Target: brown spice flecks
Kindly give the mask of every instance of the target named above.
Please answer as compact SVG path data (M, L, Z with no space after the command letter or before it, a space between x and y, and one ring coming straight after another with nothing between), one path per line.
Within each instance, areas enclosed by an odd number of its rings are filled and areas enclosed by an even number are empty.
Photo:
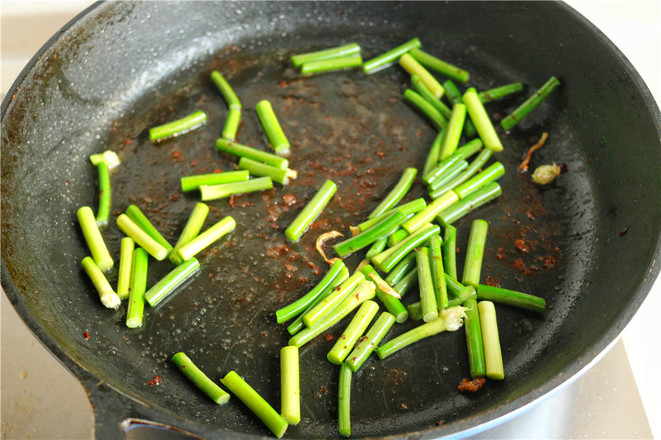
M476 392L486 383L486 379L482 377L476 377L471 380L465 377L458 386L459 391L464 392Z

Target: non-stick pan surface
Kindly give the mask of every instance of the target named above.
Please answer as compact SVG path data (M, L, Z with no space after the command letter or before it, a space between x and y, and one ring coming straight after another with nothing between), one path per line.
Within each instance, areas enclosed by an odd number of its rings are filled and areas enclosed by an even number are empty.
M506 150L497 157L509 170L502 180L505 196L458 222L460 249L472 219L487 218L491 225L484 270L492 282L545 297L549 308L543 316L505 307L497 307L507 380L489 382L478 394L460 394L455 386L469 374L463 333L443 334L382 361L372 358L353 380L352 427L355 437L403 436L429 439L477 428L526 406L579 372L618 335L642 302L656 275L661 220L659 114L647 90L626 60L597 31L567 7L554 3L352 3L200 3L122 2L93 6L46 46L18 80L2 107L2 285L27 324L88 388L97 413L97 437L120 434L118 423L132 417L167 423L209 438L269 436L268 432L236 399L224 406L214 405L179 374L168 359L183 350L215 380L234 369L275 406L279 407L279 350L289 339L284 327L275 323L274 311L313 287L327 266L313 248L315 237L333 228L348 234L348 226L363 219L396 182L404 166L420 167L436 131L400 98L409 80L398 67L367 76L358 70L304 78L287 63L293 53L356 41L368 58L417 35L427 50L471 71L471 84L481 89L515 81L525 82L529 92L555 74L564 84L537 112L502 139ZM253 108L260 99L270 99L292 143L291 163L300 176L289 186L212 203L208 225L229 214L237 220L237 230L200 256L203 271L166 303L147 311L145 325L136 331L124 327L125 306L115 311L104 309L78 264L87 252L74 215L79 206L97 204L96 172L86 158L107 148L117 151L123 163L112 175L114 215L136 203L171 242L175 242L198 196L179 191L180 176L232 169L235 160L214 150L228 110L208 78L214 68L227 77L245 106L238 141L266 148ZM288 431L287 438L337 437L336 408L337 367L324 360L341 325L303 347L301 358L303 421ZM332 202L299 244L285 242L283 230L327 177L340 187ZM546 130L550 143L535 156L534 163L561 162L566 170L549 188L540 188L515 171L523 153ZM156 146L148 141L147 128L196 111L205 110L210 122L203 128ZM104 234L113 255L118 256L120 236L113 219ZM488 105L495 119L516 107L517 98ZM149 277L153 283L171 267L165 263L152 263ZM414 325L408 322L392 331L395 335ZM360 261L358 255L347 260L352 268ZM409 198L422 195L419 185Z

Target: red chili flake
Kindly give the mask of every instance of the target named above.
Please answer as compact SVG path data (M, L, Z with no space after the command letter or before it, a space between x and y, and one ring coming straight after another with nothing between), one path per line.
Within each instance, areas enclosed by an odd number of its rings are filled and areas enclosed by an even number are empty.
M529 209L525 211L526 216L531 220L535 220L535 216L533 212Z
M488 274L486 275L485 276L485 284L490 285L488 286L500 287L502 286L501 281L497 278L492 277L492 276Z
M172 157L175 159L179 159L180 155L179 152L176 151L172 153Z
M513 266L517 269L521 270L525 269L525 266L522 259L518 259L514 261Z
M530 249L528 243L523 239L519 239L515 240L515 245L519 250L520 251L524 253L529 253Z
M482 377L476 377L471 380L464 378L458 386L459 391L464 392L476 392L486 383L486 379Z
M90 336L88 332L86 331L83 333L83 337L87 340L91 339L90 338Z
M162 380L162 377L157 375L153 377L153 379L147 382L147 385L152 386L156 385L156 386L161 384Z
M408 409L408 406L405 404L401 404L401 409L406 410Z
M239 196L235 195L231 195L228 200L228 205L229 203L230 207L235 207L236 205L237 199L238 201Z
M334 335L330 334L328 334L325 336L325 340L329 342L334 340Z
M291 264L288 263L284 266L286 270L290 272L294 272L298 270L299 269L295 266Z
M176 193L174 194L170 197L171 202L172 201L176 201L179 200L180 196L181 195Z
M282 87L283 88L287 86L287 83L285 81L281 81L279 84L281 88Z
M499 246L497 254L497 258L500 260L504 259L504 248Z
M326 387L324 386L323 385L320 389L320 392L322 395L327 393L328 391Z
M215 174L217 173L221 173L224 171L221 169L217 168L213 170L214 175Z
M132 141L131 139L125 138L123 141L124 145L128 147L129 146L131 145Z
M557 261L557 257L549 255L544 257L544 266L547 268L553 267L556 263Z
M380 151L375 154L380 158L382 158L386 155L385 152Z

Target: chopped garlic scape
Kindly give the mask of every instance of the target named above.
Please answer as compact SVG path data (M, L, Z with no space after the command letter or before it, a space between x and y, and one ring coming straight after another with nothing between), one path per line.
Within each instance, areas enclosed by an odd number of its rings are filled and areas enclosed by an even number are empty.
M121 303L121 300L117 294L113 291L108 291L100 295L101 302L105 307L113 309L117 309Z
M117 167L121 163L117 153L111 150L107 150L102 153L94 154L90 155L90 160L93 165L97 165L102 162L104 162L108 165L108 169L111 170Z
M447 331L455 331L462 327L463 323L463 319L467 316L466 315L464 307L460 306L454 306L442 310L439 314L439 318L445 320L445 326Z

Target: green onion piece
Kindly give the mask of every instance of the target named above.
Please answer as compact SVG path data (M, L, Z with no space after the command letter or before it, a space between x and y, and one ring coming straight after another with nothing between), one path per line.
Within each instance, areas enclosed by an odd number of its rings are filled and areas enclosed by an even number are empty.
M483 105L480 101L475 88L470 87L461 98L466 107L469 115L485 147L486 148L495 152L503 151L503 147L499 137Z
M448 308L448 303L447 284L445 278L445 274L442 253L442 240L438 234L430 238L429 243L429 255L433 286L438 310Z
M377 240L373 243L372 244L368 250L365 255L365 257L368 261L372 257L383 251L386 248L387 242L388 237L382 237Z
M430 185L438 179L447 173L448 169L449 169L456 163L462 160L461 154L457 154L456 152L450 156L439 162L438 158L434 161L432 166L424 173L423 172L422 180L425 184ZM439 155L440 153L440 141L439 143Z
M110 308L117 309L121 303L121 300L114 291L107 280L105 276L91 256L87 256L82 260L81 265L94 285L99 295L101 302L105 307Z
M336 287L346 280L349 276L349 271L345 267L332 282L332 283L325 287L322 291L308 306L304 311L297 316L287 328L288 333L291 335L298 333L305 325L303 321L304 316L331 293L335 287Z
M395 206L407 194L413 183L417 174L417 168L407 167L409 168L405 168L398 182L388 194L370 214L369 213L368 220L383 214Z
M134 240L128 236L121 239L120 246L120 259L118 273L117 290L117 294L122 300L129 297L130 286L132 265L132 261L135 244Z
M412 269L416 268L416 256L414 252L410 252L392 269L385 280L389 284L394 286Z
M286 346L281 348L280 355L281 379L281 415L289 425L295 425L299 423L301 418L300 411L300 391L299 352L297 347L291 346Z
M490 149L483 149L463 172L449 182L445 183L445 184L435 188L430 195L433 198L439 197L451 189L453 189L469 179L481 169L484 164L490 159L493 153Z
M423 339L445 331L456 331L462 326L463 322L464 312L462 307L452 307L440 311L436 319L418 326L385 343L376 349L377 354L381 360L387 357L407 346Z
M289 165L289 161L285 158L268 152L263 151L247 146L222 138L218 138L216 142L216 146L219 151L238 157L245 157L277 167L287 169Z
M386 308L387 311L394 316L397 323L403 323L408 317L408 312L399 299L392 295L385 292L382 287L385 287L384 284L391 285L381 278L371 265L365 265L360 271L365 275L366 279L371 279L374 281L376 290L375 291L376 296Z
M414 90L418 93L424 98L443 115L446 119L451 117L451 109L444 103L440 99L435 97L433 94L416 73L411 76L411 84Z
M204 174L180 177L182 192L198 190L200 185L216 185L248 180L250 175L249 170L237 170L235 171L229 171L225 172Z
M407 306L407 310L409 314L409 317L414 321L418 321L422 320L422 306L420 301L419 301L412 303Z
M232 393L235 395L265 424L277 438L282 438L286 431L288 426L287 421L279 414L246 382L234 371L230 371L225 377L221 379L221 383Z
M502 129L509 130L544 101L553 90L560 86L560 82L557 78L552 76L529 98L510 114L501 120Z
M470 299L464 302L464 308L466 316L464 321L465 325L466 340L467 346L471 377L483 377L486 373L483 344L480 320L476 299Z
M440 227L427 223L396 245L375 256L372 260L374 266L383 272L388 272L413 249L434 235L440 233Z
M387 217L382 221L357 235L336 244L333 247L339 257L344 257L370 245L382 237L386 237L399 227L399 226L408 216L398 211L396 211Z
M236 222L231 216L227 216L179 248L177 255L185 261L190 259L225 235L233 231L236 226Z
M393 288L403 296L412 288L418 284L418 280L417 269L416 267L412 268L407 274L405 274L403 278L396 283ZM415 255L415 252L412 253Z
M458 279L456 259L457 249L456 244L457 240L456 236L457 232L456 226L448 225L444 226L443 249L443 253L445 272L453 278Z
M356 272L341 284L333 289L333 291L316 306L303 316L303 321L307 327L312 327L331 312L346 298L350 295L365 278L361 272Z
M360 46L356 43L350 43L345 45L330 48L312 52L292 55L290 59L292 63L295 67L299 67L308 62L326 60L335 58L348 57L348 56L360 54L361 50Z
M109 166L104 162L97 164L99 187L99 195L98 193L99 200L96 218L96 222L99 227L103 227L107 226L110 212L111 202L111 188L109 172Z
M492 301L480 301L478 305L483 343L486 371L486 376L491 379L495 379L500 380L504 379L504 370L501 349L497 324L495 307Z
M475 299L477 298L475 288L471 286L466 286L460 282L450 275L446 273L445 276L446 281L447 289L454 297L454 299L459 299L461 304L468 299L472 298Z
M426 100L420 95L412 89L406 89L403 95L405 100L411 104L430 120L437 130L441 130L446 127L448 122L444 116Z
M83 206L77 211L77 215L79 223L88 247L95 263L103 273L111 269L114 263L101 234L91 207Z
M93 154L89 156L90 161L94 166L98 166L99 163L104 162L108 165L108 169L111 170L117 167L121 163L119 157L116 152L111 150L107 150L102 153Z
M429 251L427 247L416 248L417 273L420 295L420 299L422 307L423 321L428 322L432 321L438 317L438 310L430 266Z
M402 228L399 228L396 230L391 234L387 237L387 244L390 248L391 247L395 245L407 237L409 234L406 230Z
M222 389L196 366L185 353L179 352L174 355L171 360L186 377L212 400L219 405L228 402L231 395Z
M445 129L441 129L438 133L428 151L422 171L422 176L423 182L427 183L426 176L438 165L443 138L445 134Z
M284 133L272 107L271 103L267 100L262 100L255 107L256 112L269 143L277 155L288 155L290 152L290 144Z
M483 143L479 138L475 138L458 148L455 152L456 154L460 154L462 159L466 160L475 154L481 151L483 147Z
M301 237L310 225L321 213L337 190L335 183L330 180L326 180L322 186L311 200L307 204L285 231L285 236L292 242L297 242Z
M463 103L458 103L453 106L451 115L447 125L440 152L439 159L443 160L449 157L458 147L466 116L466 107Z
M336 342L327 355L327 359L332 363L339 365L342 363L353 348L357 340L361 337L376 314L379 308L378 304L373 301L365 301L360 307L342 334L338 337Z
M348 270L345 265L341 260L336 260L325 275L313 289L312 289L302 297L290 304L277 310L276 313L276 319L278 323L282 323L297 316L305 309L343 272L348 273Z
M164 277L152 286L145 294L146 301L153 307L157 305L162 301L176 289L182 285L200 270L200 263L194 258L190 259L177 266Z
M222 133L222 138L232 141L237 138L236 137L241 118L241 110L230 109L228 112L225 123Z
M167 250L169 255L173 248L168 242L136 205L130 205L126 210L126 215L145 232L153 239Z
M353 350L348 356L344 363L350 368L352 372L357 372L359 369L369 357L392 327L396 321L395 317L391 314L383 311L379 317L368 331L365 336L359 339L358 343Z
M462 284L476 288L479 284L484 253L488 229L488 224L485 220L477 219L472 222L467 248L463 275L462 278Z
M463 103L461 93L454 83L448 79L442 84L444 88L448 99L452 104ZM472 138L476 136L477 132L470 118L466 118L464 126L464 133L467 138Z
M199 234L207 217L208 213L210 209L208 205L204 203L198 202L195 206L188 219L186 224L179 237L179 238L170 254L169 258L171 262L178 265L184 261L179 254L179 249L189 242Z
M288 169L283 169L259 162L253 160L242 156L238 165L240 169L248 170L251 175L270 177L272 181L278 182L283 185L288 185L290 182L291 171Z
M202 111L197 111L183 118L158 126L151 128L149 132L150 141L155 142L160 142L167 139L178 136L193 130L205 124L207 120L207 115Z
M364 279L356 287L349 296L345 298L342 302L313 326L304 329L289 339L289 345L293 345L299 347L303 345L332 326L336 324L364 302L375 297L375 287L373 283Z
M128 306L126 316L126 326L129 328L136 328L142 326L144 309L148 270L148 254L143 248L136 248L133 252L131 274L130 294L128 301Z
M307 75L318 73L328 72L359 67L361 66L363 61L361 55L353 55L351 56L322 60L312 61L304 63L301 67L302 74Z
M433 70L447 77L454 79L463 83L467 83L470 76L469 72L466 71L446 62L441 60L434 56L425 52L418 48L414 48L408 52L412 56L421 64L425 67Z
M505 173L505 169L501 162L495 162L469 180L453 189L461 200L471 193L502 177Z
M539 313L545 312L546 300L543 298L525 293L487 285L480 284L477 288L477 298L481 300L486 300L498 303L514 306Z
M453 223L460 218L488 202L498 197L503 193L499 183L493 182L477 190L438 214L437 221L444 227Z
M365 73L370 74L382 69L393 63L405 53L414 48L420 47L421 44L418 38L413 38L405 43L382 54L374 58L367 61L363 64L363 69Z
M201 195L201 200L206 201L214 200L228 197L232 195L261 191L271 189L273 188L273 182L270 177L260 177L244 181L228 183L217 185L201 185L199 188Z
M446 185L455 179L463 172L469 167L469 163L463 159L451 164L447 169L443 170L444 174L440 175L439 177L432 181L428 188L430 194L434 194L438 189ZM435 194L440 196L441 194Z
M342 436L347 437L351 437L350 407L351 395L351 389L352 371L347 365L342 364L340 368L340 372L338 384L338 433Z
M221 93L230 110L241 111L242 105L239 99L232 88L228 82L218 71L213 70L210 75L211 79Z
M126 214L120 214L117 219L117 225L125 234L133 239L137 244L143 248L158 261L161 261L166 258L169 253L167 249L160 244L147 233Z
M521 82L517 82L494 88L478 93L478 97L482 103L486 103L523 91L523 85Z
M394 212L399 211L407 215L418 212L426 207L426 203L423 198L419 198L409 202L405 203L387 211L375 217L369 219L359 224L357 227L360 231L364 231L383 220Z
M444 90L442 86L425 67L421 64L413 57L410 54L406 53L399 58L399 64L411 75L417 75L429 90L435 98L440 98L444 95Z
M416 231L426 224L432 221L435 216L459 200L456 194L452 191L448 191L434 200L423 210L419 212L413 217L402 224L402 226L407 232L412 233Z

